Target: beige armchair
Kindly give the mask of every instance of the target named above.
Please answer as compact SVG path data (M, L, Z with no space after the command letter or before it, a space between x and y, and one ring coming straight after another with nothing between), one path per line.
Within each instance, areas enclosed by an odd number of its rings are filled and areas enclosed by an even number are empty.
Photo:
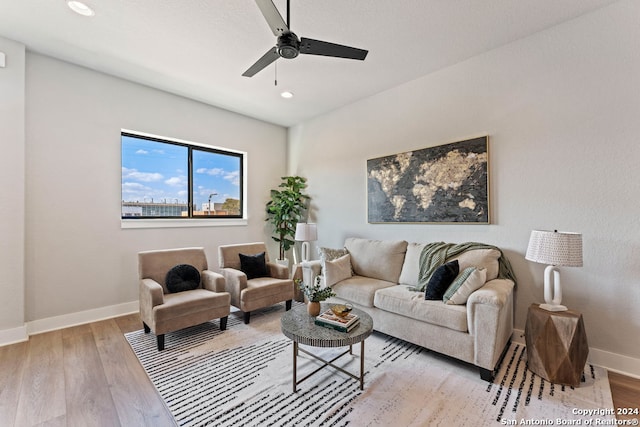
M159 351L164 349L164 334L206 322L213 319L220 318L220 329L225 331L230 310L230 295L225 290L225 281L222 275L208 270L207 257L202 247L174 249L138 252L139 294L140 314L146 334L152 331L157 337L157 346ZM192 265L200 274L200 282L196 289L170 293L165 280L168 272L174 267L181 264Z
M269 257L263 242L245 244L224 245L219 247L219 264L220 270L225 279L226 290L231 294L231 305L240 309L244 314L244 323L248 324L250 320L250 313L255 310L273 305L286 300L286 310L290 310L294 292L294 283L289 277L288 267L269 262ZM264 253L264 264L265 270L261 277L248 278L246 273L242 271L240 255L253 256Z

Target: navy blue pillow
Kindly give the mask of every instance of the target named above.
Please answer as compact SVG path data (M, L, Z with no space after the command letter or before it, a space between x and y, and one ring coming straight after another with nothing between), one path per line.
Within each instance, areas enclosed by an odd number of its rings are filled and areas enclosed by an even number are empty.
M265 277L269 276L268 271L266 264L265 257L265 251L255 255L251 255L239 254L241 267L241 271L245 273L247 277L247 279L251 279L259 277Z
M170 269L167 274L165 280L166 287L170 293L174 293L179 292L196 289L200 287L200 273L195 267L187 264L179 264Z
M429 280L425 292L425 300L443 300L444 294L455 279L459 273L459 265L456 259L437 268Z

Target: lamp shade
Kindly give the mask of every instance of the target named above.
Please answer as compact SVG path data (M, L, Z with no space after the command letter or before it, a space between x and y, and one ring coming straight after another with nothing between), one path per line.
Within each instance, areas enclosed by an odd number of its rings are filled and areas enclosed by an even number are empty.
M557 266L579 267L583 267L582 246L582 235L579 233L550 231L532 230L525 258L534 262Z
M317 228L315 223L298 223L296 227L295 240L298 241L308 242L309 241L317 241Z

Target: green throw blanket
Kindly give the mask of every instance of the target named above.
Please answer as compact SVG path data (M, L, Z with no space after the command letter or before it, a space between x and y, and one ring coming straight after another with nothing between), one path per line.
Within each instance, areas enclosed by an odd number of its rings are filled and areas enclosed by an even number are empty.
M495 249L499 251L501 255L498 260L499 266L498 278L512 280L515 284L516 278L509 261L500 249L494 246L475 242L470 242L457 244L440 242L426 244L420 255L420 267L418 285L414 290L417 291L424 291L431 277L437 268L446 263L448 259L455 257L468 250L483 249Z

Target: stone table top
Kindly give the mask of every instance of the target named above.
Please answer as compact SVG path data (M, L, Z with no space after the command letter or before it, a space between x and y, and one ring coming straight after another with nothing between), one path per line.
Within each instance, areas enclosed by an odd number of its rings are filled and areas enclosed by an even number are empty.
M359 325L349 332L341 332L314 324L315 317L308 315L306 305L299 305L286 312L281 319L281 327L283 334L287 337L300 344L308 345L318 347L335 347L348 346L365 340L373 332L373 320L368 314L361 310L354 308L351 312L357 315L360 319ZM321 303L321 313L329 309L333 304Z

